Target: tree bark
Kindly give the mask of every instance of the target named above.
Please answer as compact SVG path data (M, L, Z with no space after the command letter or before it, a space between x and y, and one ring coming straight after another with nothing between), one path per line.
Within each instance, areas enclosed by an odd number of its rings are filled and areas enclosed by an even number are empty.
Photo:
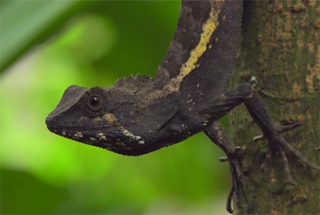
M313 163L319 165L320 121L319 122L320 108L319 98L320 62L320 1L315 0L293 1L289 0L285 1L275 0L277 1L245 1L242 39L237 62L235 74L232 80L232 85L235 86L244 81L255 78L257 82L255 89L261 96L274 120L282 125L304 120L305 124L300 127L282 134L286 140L306 158ZM293 178L297 183L296 187L289 183L284 169L282 157L278 154L273 155L263 170L261 166L265 159L268 149L267 140L253 141L253 137L261 133L246 110L244 104L239 107L234 109L230 115L230 131L232 135L231 139L235 145L240 145L242 149L239 153L240 161L245 174L248 178L242 179L244 194L240 196L241 207L235 206L235 214L320 214L320 171L308 168L300 162L298 158L290 152L286 152L289 162L289 166Z

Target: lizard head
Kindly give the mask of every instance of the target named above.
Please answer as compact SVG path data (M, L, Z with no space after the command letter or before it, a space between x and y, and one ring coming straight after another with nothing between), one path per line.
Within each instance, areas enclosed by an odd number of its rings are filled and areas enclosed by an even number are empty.
M53 112L52 111L46 119L46 123L49 130L54 133L76 141L104 148L113 151L121 147L127 147L124 143L129 136L132 139L138 139L140 136L135 136L128 131L125 131L123 126L112 112L117 106L117 102L113 100L108 89L100 87L87 88L76 86L70 86L64 93L59 103Z

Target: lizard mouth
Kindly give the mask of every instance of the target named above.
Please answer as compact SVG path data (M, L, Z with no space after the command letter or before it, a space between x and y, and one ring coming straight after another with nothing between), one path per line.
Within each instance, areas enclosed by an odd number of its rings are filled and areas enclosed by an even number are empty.
M46 119L47 128L52 132L63 137L79 142L94 146L104 148L112 151L113 145L116 142L119 146L123 146L122 140L117 136L121 131L121 125L116 124L96 123L89 124L87 123L70 123L66 122L62 123L49 115ZM108 133L104 132L108 129Z
M71 133L75 133L79 131L83 131L85 132L93 130L95 131L100 130L100 129L121 127L121 125L114 123L110 124L105 121L100 123L101 122L89 123L89 124L86 122L80 123L82 122L72 123L73 122L69 123L68 122L62 123L55 119L55 117L51 117L51 115L49 115L46 119L46 124L48 129L52 132L58 134L63 131L69 132Z
M131 156L136 156L148 153L156 150L170 144L156 144L155 146L147 144L145 144L144 140L139 136L134 135L128 131L124 131L123 126L115 124L105 124L101 125L97 124L91 125L77 124L77 126L72 126L72 124L62 124L53 119L49 116L46 120L47 128L52 132L63 137L92 146L100 147L119 154ZM128 143L128 139L136 138L137 144ZM113 129L108 129L108 134L104 133L105 128L110 128L113 127ZM128 136L119 135L124 133Z
M103 148L108 149L112 148L112 143L116 142L117 139L112 135L108 135L103 132L103 131L106 127L116 127L115 125L111 125L97 126L98 125L92 126L82 126L77 125L77 127L75 127L71 125L67 125L61 126L61 124L53 123L51 122L47 119L46 121L48 129L52 132L63 137L79 142L94 146L100 147ZM114 128L115 132L120 129L116 128Z

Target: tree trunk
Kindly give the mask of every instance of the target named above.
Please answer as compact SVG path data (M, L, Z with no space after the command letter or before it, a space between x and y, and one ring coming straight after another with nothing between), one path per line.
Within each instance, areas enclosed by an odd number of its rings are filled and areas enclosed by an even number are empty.
M319 115L320 45L320 1L316 0L290 1L278 1L249 1L245 3L242 39L235 74L232 80L233 86L250 79L257 79L255 89L261 96L275 121L281 124L288 124L298 121L304 120L305 124L300 127L282 134L292 146L303 154L305 158L315 164L319 165L319 150L320 136ZM232 140L235 145L239 145L243 147L239 154L241 163L247 179L241 179L245 195L240 196L241 207L236 207L235 214L320 214L320 171L305 167L298 158L289 152L286 153L289 161L289 166L293 178L297 183L296 187L289 183L284 168L282 157L278 154L273 155L264 169L260 168L265 159L268 148L267 140L253 141L253 137L261 133L246 110L244 104L233 110L230 117Z

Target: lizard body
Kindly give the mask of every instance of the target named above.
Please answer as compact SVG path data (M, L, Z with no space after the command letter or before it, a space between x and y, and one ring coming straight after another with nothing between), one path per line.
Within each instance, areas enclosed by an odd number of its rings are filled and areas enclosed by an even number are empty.
M235 61L241 27L243 0L235 1L221 0L199 1L192 1L182 0L181 12L175 35L165 59L159 68L155 78L140 75L119 80L114 86L109 88L99 87L86 88L77 86L70 86L65 92L57 107L46 119L46 123L49 130L64 137L126 155L142 155L179 142L199 132L203 132L220 147L224 150L230 162L230 168L233 178L233 186L228 197L227 210L232 213L231 200L234 192L236 201L241 185L239 178L241 170L235 155L236 150L229 141L217 120L226 114L237 105L244 103L252 117L262 130L264 136L269 142L271 149L280 151L283 157L285 169L288 175L289 181L293 182L288 168L287 161L283 148L285 148L293 153L309 166L318 169L319 167L309 162L281 136L280 133L303 124L299 123L288 126L281 126L274 122L261 99L250 84L245 83L231 90L227 90L228 83L231 77Z
M120 80L111 88L95 87L90 89L74 86L67 89L60 104L57 108L47 119L49 129L59 134L78 141L108 149L121 154L132 155L138 155L147 153L168 145L179 142L200 131L210 123L218 119L229 111L219 112L216 108L213 114L205 116L198 113L208 109L208 102L215 106L215 99L219 99L226 89L233 70L239 35L241 30L242 2L220 1L183 1L181 8L181 14L175 36L164 61L159 68L156 78L150 78L146 76L138 76ZM91 107L90 98L99 97L101 104L97 107Z

